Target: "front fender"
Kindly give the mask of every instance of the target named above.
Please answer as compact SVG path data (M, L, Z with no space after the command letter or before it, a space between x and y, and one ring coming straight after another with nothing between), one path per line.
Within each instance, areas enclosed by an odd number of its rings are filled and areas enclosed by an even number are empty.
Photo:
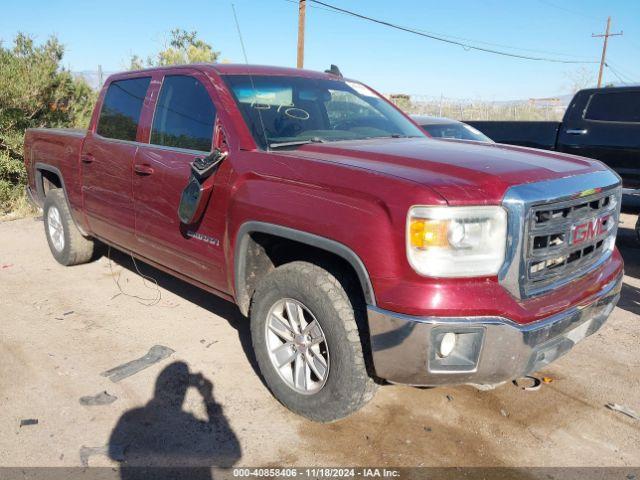
M248 303L240 284L245 274L241 253L249 233L256 231L276 235L334 253L348 262L356 271L368 304L376 305L376 281L403 277L408 267L405 251L406 212L412 204L439 204L443 200L423 186L410 182L365 171L348 169L296 159L297 165L287 165L286 176L252 172L236 176L231 182L226 240L227 244L228 283L240 306ZM296 175L303 167L306 178L302 179ZM284 162L277 162L281 168Z

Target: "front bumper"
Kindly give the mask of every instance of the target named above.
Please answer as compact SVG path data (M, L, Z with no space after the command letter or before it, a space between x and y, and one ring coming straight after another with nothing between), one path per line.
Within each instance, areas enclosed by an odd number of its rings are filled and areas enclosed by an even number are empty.
M501 317L415 317L387 311L369 306L368 311L371 347L376 375L391 382L415 385L440 385L463 384L491 385L514 379L540 369L565 353L581 340L597 331L607 319L619 298L622 281L622 274L583 303L550 317L525 325L521 325ZM447 357L440 357L437 350L443 335L449 332L455 333L457 340L453 352Z

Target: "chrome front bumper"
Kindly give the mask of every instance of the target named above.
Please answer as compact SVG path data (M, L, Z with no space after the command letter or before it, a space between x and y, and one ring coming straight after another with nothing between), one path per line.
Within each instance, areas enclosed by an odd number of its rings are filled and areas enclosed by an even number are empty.
M415 317L382 310L371 306L367 307L374 367L378 376L394 383L429 386L459 384L493 385L519 377L538 370L563 355L581 340L597 331L604 323L618 301L622 282L621 274L617 279L605 285L598 293L582 304L550 317L525 325L521 325L501 317ZM456 333L457 342L452 354L444 358L440 357L437 351L440 339L447 332Z

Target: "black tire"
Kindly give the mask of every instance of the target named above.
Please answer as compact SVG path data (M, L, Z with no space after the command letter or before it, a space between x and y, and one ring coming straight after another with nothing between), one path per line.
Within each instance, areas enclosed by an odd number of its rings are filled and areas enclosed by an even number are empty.
M268 387L276 398L285 406L294 412L315 421L330 422L346 417L364 406L373 396L377 386L368 373L354 309L355 304L336 277L323 268L307 262L296 261L281 266L266 275L259 283L253 296L250 313L252 342L258 364ZM304 305L320 325L326 339L326 353L330 359L325 384L316 393L300 393L286 382L273 364L268 350L267 335L267 317L273 306L283 299L292 299Z
M75 265L89 262L92 258L94 253L95 245L94 241L83 236L75 224L70 212L66 198L63 190L58 188L49 191L46 196L43 208L43 213L45 233L50 250L55 259L61 264L67 266ZM56 239L49 222L56 225L56 219L61 227L61 234ZM51 218L50 211L54 210L58 212L57 217L53 211ZM63 240L60 244L60 236Z
M637 239L640 243L640 216L639 216L636 223L635 227L635 231Z

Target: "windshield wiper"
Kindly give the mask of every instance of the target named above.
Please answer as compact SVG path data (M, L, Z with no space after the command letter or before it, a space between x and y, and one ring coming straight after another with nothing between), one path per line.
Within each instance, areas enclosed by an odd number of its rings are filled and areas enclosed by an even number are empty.
M318 143L325 143L326 141L318 137L313 137L313 138L306 140L293 141L285 142L270 143L268 148L278 148L294 146L298 146L307 144Z

